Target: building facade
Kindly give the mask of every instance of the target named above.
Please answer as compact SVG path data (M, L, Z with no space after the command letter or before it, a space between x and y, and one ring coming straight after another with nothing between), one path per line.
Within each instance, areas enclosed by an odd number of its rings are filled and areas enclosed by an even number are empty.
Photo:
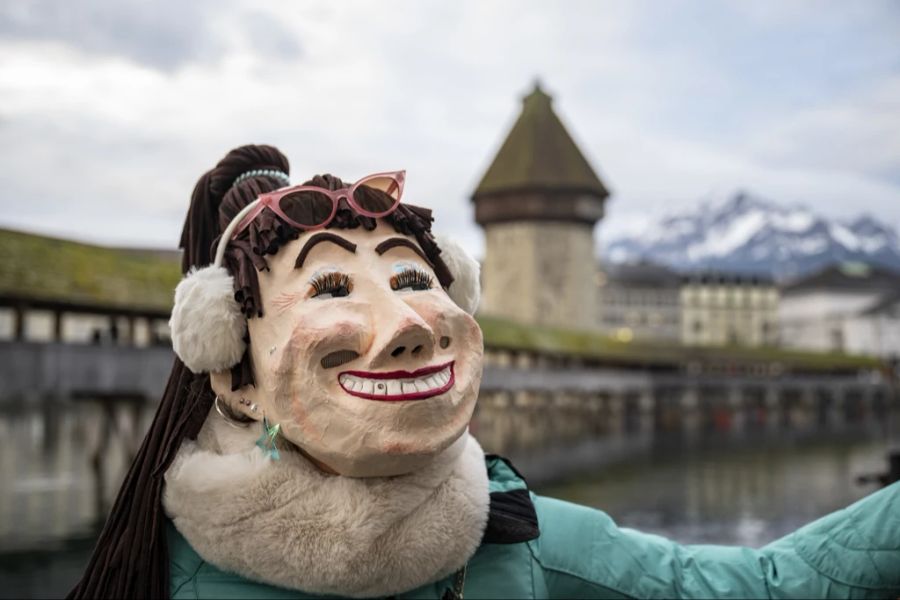
M681 321L681 340L683 344L695 346L715 346L736 345L754 347L779 345L779 292L773 281L765 277L715 273L696 273L686 276L680 291Z
M861 263L844 263L831 266L784 286L781 292L780 315L784 346L818 351L858 353L888 358L900 356L900 275Z
M846 319L844 338L844 348L846 352L854 354L865 354L893 360L900 360L900 293L892 293L884 297L857 315Z
M483 295L480 312L529 324L575 329L598 329L594 227L602 217L608 192L553 110L551 98L538 85L524 98L522 112L472 196L475 207L475 219L485 230L485 254L482 270Z
M599 277L598 281L600 298L598 315L604 332L623 342L636 341L653 341L678 343L682 335L680 298L682 277L677 273L664 267L647 263L611 265Z

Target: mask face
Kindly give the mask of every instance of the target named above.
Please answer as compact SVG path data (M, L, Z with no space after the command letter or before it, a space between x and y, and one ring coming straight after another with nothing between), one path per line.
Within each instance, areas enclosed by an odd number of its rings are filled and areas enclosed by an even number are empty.
M483 346L481 331L475 320L448 297L414 238L402 235L380 221L375 231L334 229L306 233L267 258L271 270L258 273L264 316L248 320L252 364L256 385L239 391L242 396L258 404L271 423L280 423L282 435L308 454L342 475L359 477L396 475L418 470L462 435L472 417L481 378Z

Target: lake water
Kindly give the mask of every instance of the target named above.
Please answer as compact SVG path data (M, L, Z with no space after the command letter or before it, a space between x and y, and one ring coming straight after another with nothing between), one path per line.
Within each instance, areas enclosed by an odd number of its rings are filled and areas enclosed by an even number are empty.
M601 508L622 525L664 535L685 543L717 543L761 546L809 521L841 507L877 489L873 485L856 485L856 475L884 470L888 431L883 421L874 419L836 430L772 431L747 434L705 434L690 439L641 435L595 436L558 445L511 452L511 457L539 493ZM123 442L142 437L128 428L125 414L120 414L114 432L96 407L84 406L0 415L0 556L0 598L59 597L67 592L85 564L102 518L128 462ZM98 480L90 456L103 435L113 438L111 449L100 458L106 480ZM143 432L153 413L149 407L141 415L136 429Z
M684 543L736 544L759 547L788 533L808 522L849 504L878 489L876 484L859 485L855 478L861 474L884 471L886 467L884 438L876 434L857 431L833 435L761 440L757 443L730 444L721 440L688 448L671 443L661 443L640 458L585 472L564 482L535 486L537 492L605 510L620 525L666 536Z

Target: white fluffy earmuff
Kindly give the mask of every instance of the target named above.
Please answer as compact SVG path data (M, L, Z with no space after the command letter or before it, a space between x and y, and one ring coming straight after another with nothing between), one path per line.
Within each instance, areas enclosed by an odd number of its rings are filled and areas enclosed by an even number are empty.
M479 306L481 289L480 282L480 264L465 251L459 243L446 235L436 234L435 238L441 251L440 256L455 279L448 290L448 294L455 303L468 313L473 315Z
M240 361L246 348L245 337L246 321L234 296L233 278L222 264L227 245L239 224L261 201L257 198L238 213L224 230L217 244L213 264L199 269L191 269L176 287L174 305L169 323L174 352L192 373L216 372L229 369Z
M223 266L214 264L198 269L192 269L175 289L175 302L169 323L175 353L193 373L199 373L226 370L241 361L246 345L244 341L246 321L234 297L233 278Z
M245 350L246 321L234 296L233 278L222 264L226 247L236 227L258 203L258 198L238 213L222 234L216 249L214 261L211 265L198 269L192 269L176 287L174 305L169 323L175 353L192 372L199 373L228 370L240 361ZM441 257L455 279L447 292L455 303L470 314L474 314L480 299L479 263L469 256L457 242L445 236L435 236L442 251Z

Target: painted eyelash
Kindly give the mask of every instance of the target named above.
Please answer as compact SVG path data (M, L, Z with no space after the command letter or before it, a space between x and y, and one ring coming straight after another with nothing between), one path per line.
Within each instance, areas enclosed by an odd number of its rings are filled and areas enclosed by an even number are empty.
M316 276L310 280L311 290L311 297L315 297L326 294L330 294L334 297L343 297L349 295L353 288L352 280L348 275L335 271L330 271Z
M433 288L433 277L421 269L413 267L407 267L393 275L390 280L391 289L396 291L401 289L410 288L414 290L424 290Z

